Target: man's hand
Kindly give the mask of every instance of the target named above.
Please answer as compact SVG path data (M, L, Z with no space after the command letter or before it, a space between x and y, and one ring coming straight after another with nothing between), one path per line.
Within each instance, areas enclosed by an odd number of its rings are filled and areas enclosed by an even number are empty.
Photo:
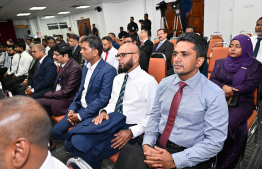
M77 114L78 116L78 113L74 113L74 111L70 110L68 114L68 119L67 119L73 126L77 125L78 121L79 122L81 121L79 120Z
M4 75L4 77L7 77L8 75L7 71Z
M22 84L22 86L27 86L28 85L28 81L29 80L25 79Z
M186 17L190 16L189 15L189 12L186 12Z
M114 143L110 146L113 147L115 149L117 148L122 149L123 146L127 143L128 143L128 141L132 139L133 135L132 131L130 129L124 130L119 131L117 134L113 135L117 137L110 141L112 142L110 143Z
M222 87L222 89L225 93L226 98L227 97L230 97L234 95L233 93L233 89L235 91L239 91L239 90L229 86L225 85Z
M28 87L25 91L26 96L31 96L32 95L31 88L32 87Z
M147 147L144 148L146 149L145 151L143 146L144 153L146 157L145 163L151 167L152 168L161 168L166 169L175 168L176 166L173 160L173 158L171 154L166 150L155 146L156 153L149 149L149 152ZM148 152L145 152L146 151Z
M91 121L94 122L95 125L97 125L101 124L104 119L107 120L109 119L109 117L106 111L103 111L99 114L101 115L99 115Z

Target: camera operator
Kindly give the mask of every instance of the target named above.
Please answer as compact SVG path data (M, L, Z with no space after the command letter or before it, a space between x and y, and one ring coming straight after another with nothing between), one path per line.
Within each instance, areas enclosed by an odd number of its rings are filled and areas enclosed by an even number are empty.
M149 31L148 37L149 36L151 36L151 22L148 18L148 14L146 12L144 15L144 20L139 20L139 21L141 25L141 29L145 29Z

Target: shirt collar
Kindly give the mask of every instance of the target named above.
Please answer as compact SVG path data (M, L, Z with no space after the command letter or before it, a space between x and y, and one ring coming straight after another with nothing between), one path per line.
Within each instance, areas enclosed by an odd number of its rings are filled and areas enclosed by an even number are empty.
M76 50L76 48L80 45L78 45L73 49Z
M63 64L61 64L62 68L66 65L67 62Z
M149 39L146 39L142 42L144 43Z
M51 152L50 154L49 150L47 156L45 160L41 166L40 169L43 169L51 167L53 164L54 166L52 159Z
M163 41L159 41L163 44L167 39L164 39Z
M39 62L41 64L42 63L44 59L47 55L44 56L44 58L43 56Z
M93 70L94 70L101 59L99 60L98 60L95 64L91 66L91 65L90 61L86 66L88 69Z
M138 75L141 70L142 70L140 66L136 67L135 69L128 73L128 78L129 76L132 80L133 79Z
M184 82L192 89L196 86L201 77L201 75L199 71L198 69L198 71L194 76L189 79L185 81ZM181 81L182 81L179 77L178 75L177 78L174 80L173 85L175 85Z

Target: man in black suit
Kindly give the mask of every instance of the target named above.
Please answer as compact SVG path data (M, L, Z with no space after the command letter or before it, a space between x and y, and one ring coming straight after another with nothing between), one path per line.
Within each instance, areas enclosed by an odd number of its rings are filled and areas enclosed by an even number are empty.
M141 69L145 70L147 73L148 65L148 60L145 52L140 50L139 62ZM137 43L136 36L132 34L127 34L129 35L126 35L124 39L124 43L131 43L137 45Z
M53 55L54 51L53 47L55 46L56 42L56 41L52 36L48 41L48 45L50 49L47 54L48 55L48 59L49 57L52 61L53 59Z
M140 37L142 41L143 42L138 42L137 44L141 51L145 52L147 56L148 64L149 62L149 61L153 48L153 43L150 39L149 41L148 35L149 37L149 32L148 30L144 28L145 29L142 29L140 33Z
M159 52L164 54L166 58L167 70L171 69L172 67L171 60L172 54L174 50L174 46L173 43L170 42L167 38L167 33L165 29L159 29L157 32L158 40L159 38L160 42L155 44L153 48L153 51L151 52ZM162 55L158 56L160 55L155 55L152 57L158 57L162 58Z
M21 93L36 99L39 98L43 98L45 93L52 90L53 89L56 78L57 72L57 68L53 61L49 58L47 56L45 53L45 49L43 45L37 44L33 46L32 51L33 58L37 60L38 62L35 68L35 71L32 82L28 87L23 93Z
M69 45L73 48L72 53L72 57L80 66L82 63L82 55L80 53L81 49L79 45L79 36L75 34L70 34L69 39Z

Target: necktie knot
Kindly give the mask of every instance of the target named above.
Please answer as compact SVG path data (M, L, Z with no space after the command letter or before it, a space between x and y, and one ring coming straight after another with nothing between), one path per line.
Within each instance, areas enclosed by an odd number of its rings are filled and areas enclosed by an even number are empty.
M262 38L259 38L258 36L257 40L260 41L262 40Z
M186 86L188 85L184 82L179 82L179 89L181 89L181 90Z

